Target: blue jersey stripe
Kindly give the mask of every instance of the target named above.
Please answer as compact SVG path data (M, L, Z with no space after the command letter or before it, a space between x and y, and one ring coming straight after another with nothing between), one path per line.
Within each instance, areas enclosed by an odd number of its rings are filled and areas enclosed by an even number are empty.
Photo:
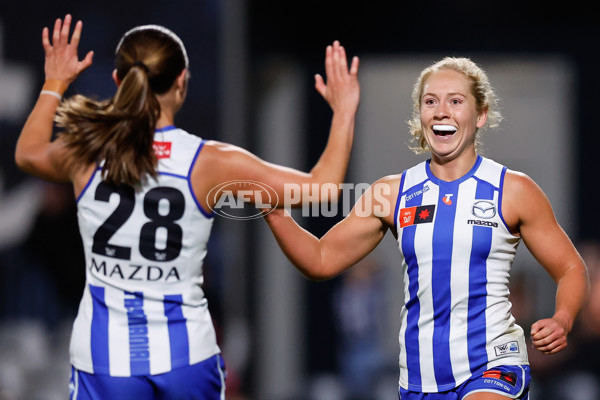
M209 212L203 208L197 198L193 188L191 177L193 169L197 161L199 155L204 146L206 141L202 140L197 150L189 169L187 179L190 192L198 208L205 217L210 218L214 217L214 213L212 210Z
M492 236L492 228L480 226L473 226L473 245L470 259L469 272L469 292L467 326L467 337L469 362L471 371L474 372L487 362L486 341L486 298L487 294L486 285L487 281L486 274L486 260L489 254L491 248Z
M487 265L486 261L490 253L492 241L492 228L484 226L473 226L472 246L470 258L469 273L469 298L468 305L467 338L470 369L473 373L488 362L487 352L485 347L486 341L486 300L487 292L486 288L487 282ZM478 181L475 198L479 200L493 200L495 189L490 183L483 181Z
M400 207L402 193L406 171L402 173L399 188L395 206L394 217L394 228L397 235L398 235L398 214Z
M164 300L165 315L167 316L170 345L171 359L172 365L179 365L182 362L189 365L189 343L187 327L185 318L183 315L182 307L183 299L182 295L165 295Z
M433 343L434 365L434 373L438 386L451 387L456 386L451 366L449 338L450 333L451 289L451 273L454 226L458 193L458 185L447 185L441 184L440 188L438 204L433 230L432 263L432 291L434 315Z
M408 285L410 297L409 301L405 305L407 312L407 322L405 336L406 355L408 368L408 380L410 386L414 385L420 387L421 383L420 364L419 337L419 330L418 323L420 315L420 304L418 296L419 283L418 282L419 275L418 266L415 254L414 245L416 226L414 225L403 228L402 245L402 250L407 264Z
M478 180L475 199L480 200L493 200L495 190L498 190L490 183L485 181L479 180Z
M500 217L507 229L508 230L510 231L510 229L504 218L502 211L502 210L503 188L505 176L507 171L507 167L503 167L501 174L499 191L497 208L498 206L498 212Z
M144 311L144 298L142 292L125 292L124 305L127 312L129 335L130 366L132 375L145 375L150 374L150 357L148 331L148 322L147 317Z
M76 203L80 202L79 201L85 193L92 182L97 172L101 171L101 167L98 166L94 171L89 178L89 179L84 188L79 195L78 195L76 199Z
M403 228L402 241L402 249L407 265L408 284L410 299L405 305L407 312L407 321L405 333L405 338L406 354L408 369L408 380L410 386L420 387L422 382L420 368L419 331L418 323L420 316L420 304L418 296L419 282L419 267L416 256L415 247L415 237L417 225L413 225ZM405 207L412 207L421 205L423 196L409 196L413 193L422 192L425 181L424 182L411 188L407 195L408 200L405 204ZM401 185L400 192L403 189Z
M92 302L91 340L91 354L94 373L109 373L109 350L108 319L108 309L105 300L105 288L96 286L90 284L89 289L91 294Z

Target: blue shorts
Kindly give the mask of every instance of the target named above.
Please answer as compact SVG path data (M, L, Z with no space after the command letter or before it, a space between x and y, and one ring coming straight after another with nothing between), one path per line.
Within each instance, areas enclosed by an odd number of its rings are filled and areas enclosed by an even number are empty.
M218 354L197 364L178 368L164 374L124 377L115 377L98 374L91 374L72 368L70 383L70 400L129 399L159 400L174 399L184 399L223 400L225 396L225 368L223 358Z
M452 390L438 393L424 393L408 391L401 388L399 389L399 400L462 400L468 395L477 392L489 392L499 394L511 399L529 400L530 369L528 365L517 366L498 366L477 374Z

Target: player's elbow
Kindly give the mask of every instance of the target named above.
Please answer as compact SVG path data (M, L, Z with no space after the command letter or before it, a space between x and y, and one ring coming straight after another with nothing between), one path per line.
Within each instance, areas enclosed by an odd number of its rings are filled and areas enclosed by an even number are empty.
M302 275L307 279L313 282L319 282L328 280L332 278L338 274L333 273L325 268L321 267L320 268L302 269L301 270Z
M28 153L20 150L19 148L16 149L14 158L16 166L21 170L25 172L30 173L33 166L33 163L30 157L28 157Z
M303 276L307 279L312 282L320 282L328 279L330 278L326 276L321 274L313 273L303 273Z

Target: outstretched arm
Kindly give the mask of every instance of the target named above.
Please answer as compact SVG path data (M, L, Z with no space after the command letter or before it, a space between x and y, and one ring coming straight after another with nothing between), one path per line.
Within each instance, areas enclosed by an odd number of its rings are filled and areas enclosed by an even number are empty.
M294 266L307 278L313 280L325 280L333 277L345 271L369 254L381 241L392 222L393 204L389 202L391 190L386 190L383 196L380 190L386 184L381 181L368 189L358 201L349 215L333 227L320 239L300 227L284 209L277 209L265 216L265 220L268 224L282 250ZM390 189L389 185L383 189Z
M16 164L26 172L49 180L64 181L71 179L64 166L65 156L65 150L60 140L52 142L52 136L54 117L62 95L70 83L74 81L81 72L91 65L94 52L89 52L83 60L78 60L77 51L81 35L82 21L77 21L69 42L69 35L72 17L66 14L64 21L56 19L50 43L49 30L46 26L42 33L42 42L45 53L45 83L38 99L22 130L16 146L15 157Z
M325 64L327 84L319 74L315 78L315 87L328 103L333 112L328 142L319 160L308 173L264 161L250 152L233 145L211 141L206 143L195 169L198 173L197 179L193 177L195 190L201 199L206 198L202 194L207 193L218 184L235 180L253 181L268 185L276 192L280 199L284 198L284 184L307 184L342 183L345 176L353 142L355 115L358 107L360 91L357 75L359 66L358 58L354 57L350 66L348 66L344 48L337 41L326 48ZM327 191L321 201L335 200L339 192L332 193ZM201 172L208 168L212 171L209 177ZM202 204L211 208L213 204ZM244 186L244 190L248 190L249 186Z
M546 270L557 284L555 312L551 318L543 319L534 323L531 328L532 343L539 350L545 353L555 353L567 347L567 335L571 330L575 319L589 293L589 280L585 264L569 238L557 222L548 199L540 188L528 176L510 171L506 174L505 187L508 196L518 195L518 199L509 202L513 208L508 215L515 215L518 219L518 230L529 250L536 259Z

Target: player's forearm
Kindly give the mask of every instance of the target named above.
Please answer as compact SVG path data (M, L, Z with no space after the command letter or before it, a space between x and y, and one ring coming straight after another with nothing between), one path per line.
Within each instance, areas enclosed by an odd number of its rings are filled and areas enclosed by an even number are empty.
M52 95L42 94L39 98L35 105L24 126L18 139L15 151L15 161L18 167L27 172L33 173L36 159L45 151L45 146L49 144L52 138L53 124L56 110L60 100Z
M586 267L583 263L577 263L568 269L558 283L556 297L556 309L553 317L562 321L568 332L571 331L575 318L581 309L589 294L589 279Z
M321 248L319 239L301 227L282 209L277 209L264 218L275 237L280 247L286 256L296 268L301 273L307 278L311 280L321 280L328 279L320 274L321 266Z
M310 173L314 181L320 184L329 183L340 184L344 181L349 161L354 137L355 117L355 109L349 110L341 110L334 113L331 124L329 137L326 147L317 163L311 170ZM321 199L324 200L336 200L334 199Z

